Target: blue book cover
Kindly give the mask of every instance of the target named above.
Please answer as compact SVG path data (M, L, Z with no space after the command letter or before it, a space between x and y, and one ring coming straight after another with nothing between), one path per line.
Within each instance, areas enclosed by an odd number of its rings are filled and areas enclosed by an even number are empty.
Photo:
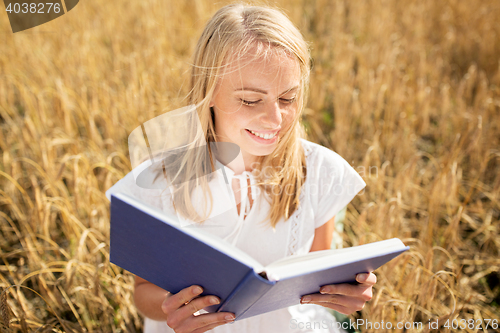
M354 282L356 274L374 270L408 249L398 238L339 250L329 250L314 252L304 255L285 258L265 267L236 247L195 227L181 227L178 218L146 204L129 195L119 193L111 195L110 254L110 261L136 275L172 293L176 293L185 288L195 284L204 287L203 295L217 295L221 300L220 304L204 308L208 312L222 311L233 312L238 320L300 303L300 296L318 292L321 286L335 283Z

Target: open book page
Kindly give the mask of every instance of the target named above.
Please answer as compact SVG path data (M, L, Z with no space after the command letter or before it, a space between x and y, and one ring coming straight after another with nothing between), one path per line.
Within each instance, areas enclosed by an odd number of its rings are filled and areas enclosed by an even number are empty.
M265 271L270 281L276 281L290 277L305 274L362 260L405 249L405 246L400 239L395 238L349 248L333 250L327 250L312 252L306 254L288 257L277 261L265 267Z
M122 200L134 206L161 221L172 226L198 240L238 261L249 267L253 268L255 272L259 273L263 271L264 269L263 265L243 251L216 236L202 230L191 224L189 225L182 226L177 216L174 216L140 201L126 194L113 194Z

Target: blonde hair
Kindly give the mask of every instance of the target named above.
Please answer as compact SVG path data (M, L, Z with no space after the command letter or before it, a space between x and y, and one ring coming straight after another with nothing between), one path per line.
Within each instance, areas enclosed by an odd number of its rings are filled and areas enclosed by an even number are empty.
M257 181L269 196L271 207L268 218L273 228L283 216L287 220L299 205L300 192L306 176L305 157L300 141L302 130L299 120L306 99L310 70L310 60L309 49L300 32L282 12L272 8L239 4L232 4L224 7L217 11L207 24L196 46L191 73L191 88L188 98L190 103L196 106L203 133L208 142L216 141L213 110L209 107L217 84L230 60L244 54L253 46L257 45L257 57L265 57L277 51L286 56L296 59L299 65L301 76L300 88L296 96L298 111L291 125L279 142L274 152L270 155L261 157L258 169L266 172L260 172ZM174 193L174 204L179 213L188 218L199 218L190 200L194 186L201 186L207 203L206 207L211 207L212 197L206 181L201 180L191 181L189 186L179 187L177 193ZM194 154L188 154L184 160L183 166L187 171L182 174L185 179L199 179L193 175L206 175L208 170L214 170L214 160L210 148L206 154L199 150Z

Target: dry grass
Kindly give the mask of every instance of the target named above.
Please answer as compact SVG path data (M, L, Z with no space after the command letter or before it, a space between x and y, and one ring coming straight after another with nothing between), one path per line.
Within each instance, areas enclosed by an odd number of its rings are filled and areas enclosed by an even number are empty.
M304 118L311 139L333 148L363 173L368 186L363 195L357 196L347 212L345 246L398 236L411 246L411 251L377 271L379 280L374 298L363 311L352 317L378 322L440 321L441 326L449 319L500 319L500 207L499 203L500 185L500 4L495 0L461 1L407 0L366 1L294 0L280 4L311 42L314 66L309 105ZM11 34L6 14L0 17L0 288L10 288L0 297L2 314L0 331L135 332L142 322L133 305L131 276L108 262L108 234L109 206L103 192L130 170L126 141L129 133L143 122L169 110L182 106L187 87L190 55L201 28L213 12L225 3L197 0L181 2L155 0L124 2L87 0L57 20L25 32ZM428 331L426 324L422 329L411 329L406 332Z

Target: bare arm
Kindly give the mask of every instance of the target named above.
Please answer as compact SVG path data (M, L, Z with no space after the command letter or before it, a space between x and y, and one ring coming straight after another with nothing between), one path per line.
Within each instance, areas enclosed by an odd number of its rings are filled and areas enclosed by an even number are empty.
M340 284L323 286L318 294L304 295L301 300L301 303L311 303L318 304L337 311L344 314L350 314L356 311L359 311L364 308L365 303L371 299L373 294L371 289L377 280L375 275L371 272L368 274L357 274L356 279L359 284L355 285L349 284ZM333 218L320 227L315 230L315 234L312 246L310 251L316 251L330 249L334 227L335 216Z
M135 277L134 294L134 301L137 308L141 314L149 318L159 321L166 321L167 319L166 314L162 312L161 306L163 302L170 293L167 291L137 276Z
M330 249L332 241L333 236L333 232L335 225L335 216L320 227L315 229L315 234L312 246L310 252L323 250Z

